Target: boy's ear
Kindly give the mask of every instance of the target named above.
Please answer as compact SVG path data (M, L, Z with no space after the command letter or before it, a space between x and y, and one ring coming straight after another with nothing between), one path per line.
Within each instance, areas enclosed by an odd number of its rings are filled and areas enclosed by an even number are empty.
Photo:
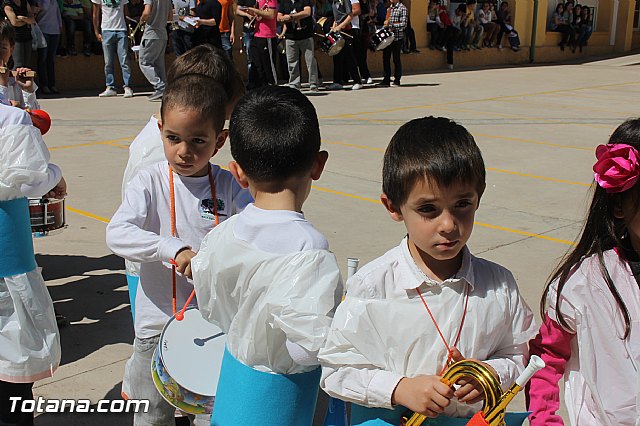
M382 203L385 207L391 218L395 221L399 222L403 221L403 217L400 209L396 208L394 205L385 193L382 193L380 197Z
M220 131L217 137L216 144L216 150L218 150L222 148L226 141L229 134L229 130L227 129L222 129L224 130Z
M323 172L325 166L328 159L328 151L319 151L316 155L311 171L310 175L313 180L318 180Z
M239 164L235 161L231 161L228 165L229 170L241 187L244 189L248 188L249 182L243 170Z
M162 131L163 125L162 120L160 117L157 121L158 129L159 129L161 133Z

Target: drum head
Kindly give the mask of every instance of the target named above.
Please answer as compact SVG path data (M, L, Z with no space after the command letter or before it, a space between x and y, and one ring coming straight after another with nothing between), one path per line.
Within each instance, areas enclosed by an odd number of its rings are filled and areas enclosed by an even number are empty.
M181 386L194 393L211 396L215 395L226 342L226 337L218 327L205 320L196 307L185 310L183 321L177 321L173 316L165 326L160 339L159 348L163 364L170 376Z

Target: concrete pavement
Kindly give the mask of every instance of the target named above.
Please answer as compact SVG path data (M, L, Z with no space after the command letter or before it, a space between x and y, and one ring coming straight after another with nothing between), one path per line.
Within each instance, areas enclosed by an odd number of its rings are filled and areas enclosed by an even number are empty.
M529 305L537 311L542 288L550 272L578 234L587 204L595 146L606 142L613 129L626 118L640 116L637 100L640 90L638 78L640 55L614 60L581 64L473 70L405 76L402 88L368 88L359 91L321 92L312 98L321 120L323 143L330 156L324 175L316 184L305 207L305 215L326 235L345 273L347 257L359 257L364 264L397 244L404 234L404 227L391 221L379 203L382 156L388 141L400 125L411 119L428 115L447 116L466 126L475 137L483 153L488 172L488 186L482 200L470 246L474 253L511 268ZM63 363L53 378L36 383L34 393L45 398L90 399L94 405L100 399L119 399L124 363L131 353L133 334L122 260L110 253L104 241L106 223L120 203L121 177L127 160L128 144L161 104L148 102L144 97L98 99L95 93L71 98L45 99L41 103L54 119L52 130L45 137L55 163L61 166L68 184L67 213L68 228L58 234L34 240L38 260L58 311L68 317L70 325L62 329ZM36 425L92 425L131 424L130 414L61 414L45 413L38 416ZM224 165L231 157L227 146L214 159ZM511 408L522 408L522 397Z

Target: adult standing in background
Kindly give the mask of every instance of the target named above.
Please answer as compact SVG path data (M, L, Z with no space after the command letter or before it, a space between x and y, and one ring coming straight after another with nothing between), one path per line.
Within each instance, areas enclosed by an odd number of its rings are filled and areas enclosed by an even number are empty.
M193 47L204 44L209 44L222 49L222 43L219 28L219 24L221 20L222 12L222 6L218 0L198 0L196 6L195 13L198 18L193 39Z
M93 6L93 21L96 37L98 41L102 42L105 65L106 90L99 94L99 97L112 97L117 95L115 87L114 62L116 52L117 52L124 82L124 97L127 98L133 97L133 92L130 86L131 72L129 58L129 43L125 18L124 7L128 2L128 0L92 0Z
M25 67L29 67L30 63L32 48L32 43L31 26L36 22L30 6L27 0L3 0L3 7L4 13L14 28L16 35L15 46L13 54L14 65L13 69Z
M38 67L37 65L39 89L42 94L57 94L59 93L56 87L55 66L55 57L60 39L62 25L62 21L60 9L56 0L39 0L39 4L40 10L37 16L37 21L47 43L47 47L37 50L38 60Z
M142 72L145 77L153 87L154 92L146 98L150 101L158 101L162 99L164 93L166 82L165 59L165 52L168 38L166 28L167 20L172 20L172 4L170 0L144 0L144 9L140 19L141 23L145 25L139 53L139 65Z
M256 71L256 87L277 84L277 75L275 66L276 44L277 40L276 21L278 6L278 0L257 0L257 7L243 7L244 11L256 19L256 21L253 40L250 53L252 57L252 63L255 67Z
M395 37L393 42L383 50L383 61L384 77L382 82L377 85L381 87L389 87L391 83L391 58L393 55L394 69L394 77L393 86L400 86L402 74L401 53L402 47L404 43L405 34L405 30L407 26L408 18L408 12L406 7L397 0L392 0L389 8L388 19L384 22L384 26L390 28Z
M350 0L333 0L332 5L334 19L334 23L331 32L342 32L346 33L344 46L339 53L333 56L333 61L334 67L333 78L334 82L328 86L328 90L342 90L344 81L343 79L344 75L345 65L354 82L351 90L358 90L362 88L362 82L358 70L353 49L352 21L353 17L352 5Z
M300 64L301 52L304 56L309 75L309 82L311 91L316 91L318 87L317 65L314 53L314 40L313 42L314 22L312 16L312 4L311 0L283 0L280 4L277 19L286 26L285 38L286 54L289 76L289 86L296 89L301 90Z
M192 39L195 28L183 20L185 16L190 16L195 14L195 0L173 0L174 13L178 16L176 27L172 33L172 39L174 51L177 57L191 49L193 45Z
M218 0L221 6L221 12L219 28L221 38L222 48L229 58L232 59L232 52L235 34L235 17L233 8L234 4L233 0Z

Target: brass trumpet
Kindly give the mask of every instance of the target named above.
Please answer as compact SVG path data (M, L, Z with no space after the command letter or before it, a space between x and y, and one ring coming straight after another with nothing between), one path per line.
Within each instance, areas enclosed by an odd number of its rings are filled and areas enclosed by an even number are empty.
M485 421L491 426L503 426L507 406L515 396L525 385L538 370L542 369L545 365L544 361L539 357L534 355L523 372L506 392L502 393L501 385L497 378L493 375L489 369L480 363L469 360L461 360L451 365L444 374L441 381L449 386L451 386L461 378L466 377L470 377L474 379L479 383L483 390L485 395L482 411ZM408 418L403 418L404 422L404 426L420 426L426 420L426 416L418 413L414 413Z

